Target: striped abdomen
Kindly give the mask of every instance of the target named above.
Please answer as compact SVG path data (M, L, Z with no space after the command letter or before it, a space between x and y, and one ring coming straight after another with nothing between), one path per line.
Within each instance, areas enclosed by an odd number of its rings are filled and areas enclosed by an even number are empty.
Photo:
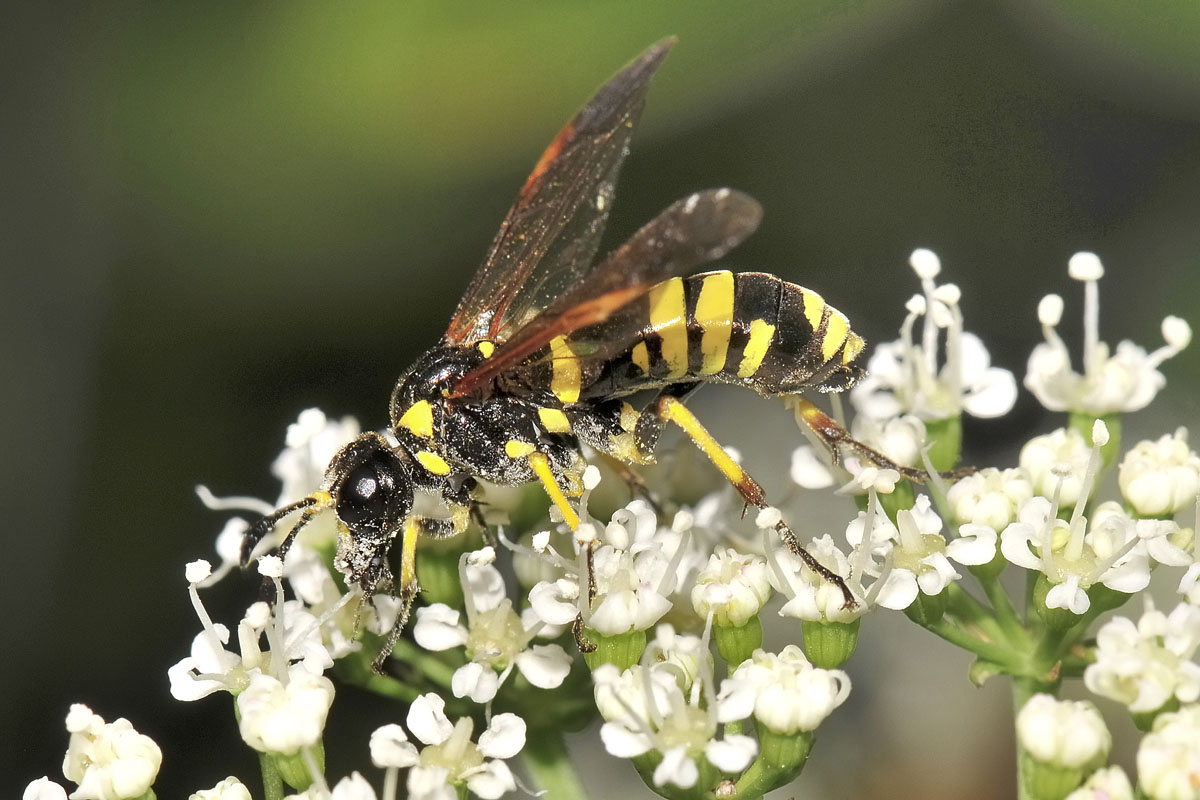
M863 372L854 362L865 342L850 330L847 318L813 292L765 273L739 273L720 271L664 281L602 322L555 339L546 355L543 374L555 395L564 402L615 396L667 384L706 381L740 384L767 395L796 393L812 389L837 391L850 386Z

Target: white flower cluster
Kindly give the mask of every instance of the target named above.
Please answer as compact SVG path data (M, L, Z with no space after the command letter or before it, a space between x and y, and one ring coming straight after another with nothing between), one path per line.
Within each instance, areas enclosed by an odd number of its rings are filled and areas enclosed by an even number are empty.
M1127 340L1119 343L1114 354L1099 337L1099 281L1104 272L1099 258L1093 253L1081 252L1071 257L1068 270L1070 277L1085 284L1083 373L1073 372L1068 348L1055 330L1063 314L1063 301L1057 294L1046 295L1038 306L1038 318L1042 325L1045 342L1036 346L1029 357L1025 385L1048 410L1079 412L1099 418L1117 412L1133 412L1145 408L1165 384L1165 378L1157 368L1166 360L1181 352L1190 343L1191 331L1187 323L1178 317L1168 316L1161 322L1165 345L1151 353Z

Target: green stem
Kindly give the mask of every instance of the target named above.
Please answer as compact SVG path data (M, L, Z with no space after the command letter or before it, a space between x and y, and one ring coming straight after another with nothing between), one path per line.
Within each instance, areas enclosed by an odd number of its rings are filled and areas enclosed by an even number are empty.
M994 611L995 617L1008 641L1015 646L1028 645L1028 633L1016 609L1004 588L996 576L984 579L980 579L980 583L988 600Z
M989 642L977 637L947 617L923 627L947 641L980 657L1003 667L1009 672L1014 660L1014 651L1006 645Z
M568 800L587 800L587 792L571 761L564 741L561 736L551 731L539 731L536 736L529 737L522 753L522 761L528 773L538 788L544 791L547 797Z
M1004 641L1005 634L995 617L993 611L956 583L952 581L944 591L948 613L970 626L978 628L986 634L988 639L994 641Z
M273 760L267 753L258 753L263 783L265 800L282 800L284 795L282 779Z
M432 655L427 651L419 647L413 642L402 638L397 641L392 653L411 668L418 670L432 681L444 687L450 688L455 668Z

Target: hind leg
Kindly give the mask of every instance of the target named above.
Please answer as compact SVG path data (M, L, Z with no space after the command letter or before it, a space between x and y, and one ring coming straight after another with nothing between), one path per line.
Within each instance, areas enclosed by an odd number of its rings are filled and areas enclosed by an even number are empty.
M748 505L761 509L768 507L762 486L728 455L720 444L702 425L683 403L681 397L690 391L692 386L668 387L642 414L638 420L635 435L639 446L646 453L652 452L667 422L677 425L709 459L736 489ZM843 594L845 609L858 606L855 597L842 578L819 562L799 544L798 538L782 518L774 527L787 547L804 561L807 566L827 581L837 586Z

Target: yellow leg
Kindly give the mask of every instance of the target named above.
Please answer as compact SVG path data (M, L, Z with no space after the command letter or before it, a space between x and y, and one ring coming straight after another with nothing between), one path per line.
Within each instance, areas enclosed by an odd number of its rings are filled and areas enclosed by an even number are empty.
M679 399L666 395L659 400L658 411L661 418L679 426L705 454L739 492L748 504L761 508L766 507L765 496L761 486L743 469L731 459L721 446ZM801 546L795 534L785 522L781 520L774 526L787 547L804 561L806 565L824 579L839 587L843 595L845 608L857 607L857 601L842 578L819 562Z
M764 502L764 493L760 485L726 453L724 449L679 399L667 395L660 400L659 413L662 418L679 426L721 472L738 490L747 502L756 506L762 506Z
M580 522L577 512L573 508L560 488L550 468L548 458L543 454L535 452L528 456L529 464L541 482L546 492L561 512L565 521L573 532L577 529Z
M412 587L416 585L416 554L417 544L420 534L420 524L417 518L409 518L404 525L402 537L401 571L400 580L400 591L402 595Z

